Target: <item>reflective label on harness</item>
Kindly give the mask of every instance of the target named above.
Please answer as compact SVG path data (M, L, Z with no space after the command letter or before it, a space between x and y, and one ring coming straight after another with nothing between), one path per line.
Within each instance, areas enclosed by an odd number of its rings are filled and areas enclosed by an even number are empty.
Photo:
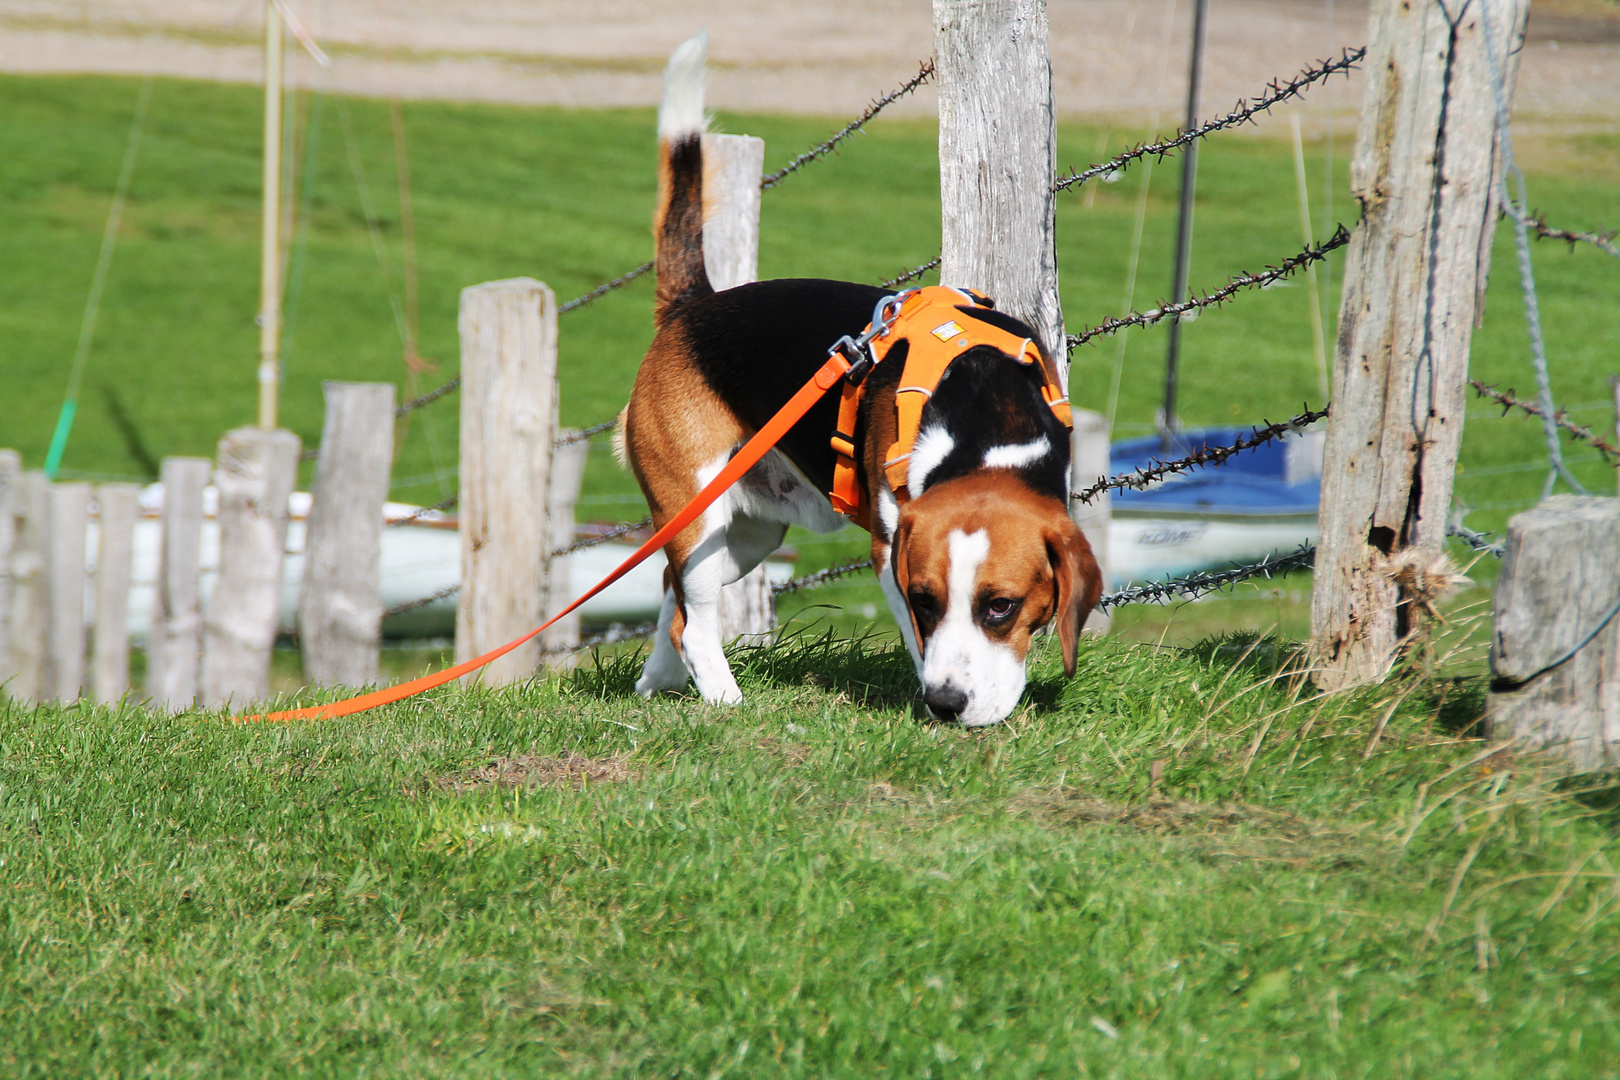
M942 341L947 341L952 337L963 333L963 328L953 320L942 324L931 331L932 335Z

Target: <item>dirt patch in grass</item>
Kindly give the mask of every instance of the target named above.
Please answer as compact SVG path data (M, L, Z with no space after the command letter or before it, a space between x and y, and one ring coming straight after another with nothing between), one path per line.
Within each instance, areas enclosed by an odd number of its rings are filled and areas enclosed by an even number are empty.
M1333 827L1296 815L1240 803L1205 803L1162 797L1132 803L1116 802L1097 798L1077 789L1067 788L1025 795L1015 802L1013 809L1052 827L1082 827L1088 825L1120 825L1154 834L1192 837L1208 856L1284 863L1298 867L1313 866L1321 869L1362 865L1375 857L1375 847L1361 836L1364 829Z
M494 786L509 788L568 787L578 791L590 785L630 780L636 775L619 757L591 758L575 754L560 756L523 755L495 759L465 772L440 776L433 781L433 787L442 792L461 794L488 789Z

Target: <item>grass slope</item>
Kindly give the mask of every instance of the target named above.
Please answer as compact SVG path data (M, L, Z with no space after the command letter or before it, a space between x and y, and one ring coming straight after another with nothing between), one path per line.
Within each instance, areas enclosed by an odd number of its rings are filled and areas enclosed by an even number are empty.
M1620 890L1613 793L1558 785L1538 764L1458 736L1479 709L1482 684L1405 676L1373 691L1321 699L1277 672L1287 657L1272 641L1213 641L1194 651L1088 640L1075 682L1064 683L1050 654L1037 667L1031 704L1002 728L973 733L917 723L904 655L839 638L744 655L746 706L720 712L691 699L634 700L628 661L527 688L438 694L347 721L272 728L92 707L0 711L0 1065L8 1075L537 1075L715 1077L1582 1077L1611 1075L1620 1046ZM499 759L511 784L485 783Z

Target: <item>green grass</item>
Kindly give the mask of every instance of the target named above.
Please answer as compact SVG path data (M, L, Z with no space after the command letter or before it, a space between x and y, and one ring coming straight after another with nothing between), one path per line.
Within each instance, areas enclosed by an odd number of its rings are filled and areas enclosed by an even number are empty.
M307 1075L1393 1077L1611 1076L1620 1046L1620 891L1613 791L1576 791L1527 757L1489 756L1465 733L1481 710L1482 683L1403 676L1373 691L1321 699L1277 672L1287 655L1274 641L1213 640L1194 650L1089 640L1075 681L1063 682L1050 652L1037 664L1030 704L1002 728L981 732L921 725L912 711L909 664L896 650L814 638L740 657L748 704L722 711L685 697L644 703L630 696L633 657L529 688L437 694L351 720L290 726L231 727L214 717L86 707L0 710L0 1066L9 1075ZM557 775L556 758L580 755L599 781L448 790L439 781L518 755L537 755L535 779Z
M166 454L211 455L221 432L255 417L259 109L254 88L158 80L64 474L141 477ZM439 365L413 385L425 389L457 370L456 296L467 284L520 274L542 278L566 300L646 259L653 192L653 119L650 110L581 111L412 102L403 106L417 232L421 353ZM0 355L7 407L0 439L38 466L50 439L139 85L133 79L0 77ZM393 380L410 394L392 302L403 302L400 212L389 107L378 100L300 97L297 107L304 214L291 257L283 421L311 445L319 439L322 379ZM930 122L881 120L844 150L765 193L760 274L883 279L938 252L936 131ZM1298 283L1245 297L1185 328L1183 416L1191 424L1274 420L1317 398L1304 284ZM1291 149L1276 121L1209 141L1202 150L1192 283L1203 289L1299 249ZM1620 336L1620 264L1591 249L1539 244L1534 253L1557 398L1579 420L1603 428L1611 415L1604 378L1618 367L1608 344ZM1120 311L1138 197L1148 169L1138 165L1118 181L1058 201L1061 280L1071 329ZM562 320L563 420L586 425L616 413L651 333L650 284L644 280ZM1508 515L1537 501L1544 475L1540 428L1482 405L1471 408L1456 493L1475 527L1500 531ZM1586 229L1620 224L1620 135L1525 136L1531 200L1557 223ZM1106 411L1119 365L1118 432L1147 431L1161 393L1163 331L1147 330L1089 345L1074 356L1074 400ZM1533 385L1508 231L1500 229L1485 320L1475 336L1474 373L1527 391ZM399 431L394 498L430 503L453 491L458 418L453 398L418 413ZM1298 634L1309 605L1276 603L1267 585L1241 607L1123 614L1124 632L1186 641L1226 625L1274 625ZM1173 169L1156 168L1149 190L1135 306L1155 304L1168 290L1176 182ZM633 483L598 445L587 474L581 515L604 522L637 518L643 511ZM721 115L719 128L764 136L769 168L826 136L833 119ZM839 627L890 626L876 586L861 580L789 602L829 606ZM1146 132L1060 124L1060 165L1082 166ZM830 539L794 533L801 571L834 564L865 549L853 529ZM1338 141L1332 220L1353 224L1345 138ZM1596 490L1612 489L1614 472L1574 445L1575 473ZM1325 143L1306 145L1320 237ZM381 259L366 220L370 203Z

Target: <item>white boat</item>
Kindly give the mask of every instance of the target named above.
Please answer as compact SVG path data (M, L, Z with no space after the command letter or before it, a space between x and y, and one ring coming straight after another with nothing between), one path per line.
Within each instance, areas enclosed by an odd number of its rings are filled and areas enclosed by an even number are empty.
M384 506L387 522L410 522L384 529L380 559L381 601L385 611L435 596L432 602L383 620L385 637L442 637L454 634L456 598L452 591L460 581L460 544L455 517L392 501ZM143 488L134 538L134 561L128 625L131 638L143 642L151 625L161 539L162 484ZM639 622L655 618L661 598L665 561L661 554L645 561L581 608L582 621L594 625ZM297 491L289 500L290 514L278 621L281 632L294 632L311 495ZM608 542L576 552L569 559L571 592L578 596L604 577L636 548L631 542ZM217 579L220 549L216 490L211 486L205 490L200 556L200 597L205 610ZM766 566L773 583L792 577L792 563L773 559ZM93 571L98 544L97 527L93 519L86 550Z

